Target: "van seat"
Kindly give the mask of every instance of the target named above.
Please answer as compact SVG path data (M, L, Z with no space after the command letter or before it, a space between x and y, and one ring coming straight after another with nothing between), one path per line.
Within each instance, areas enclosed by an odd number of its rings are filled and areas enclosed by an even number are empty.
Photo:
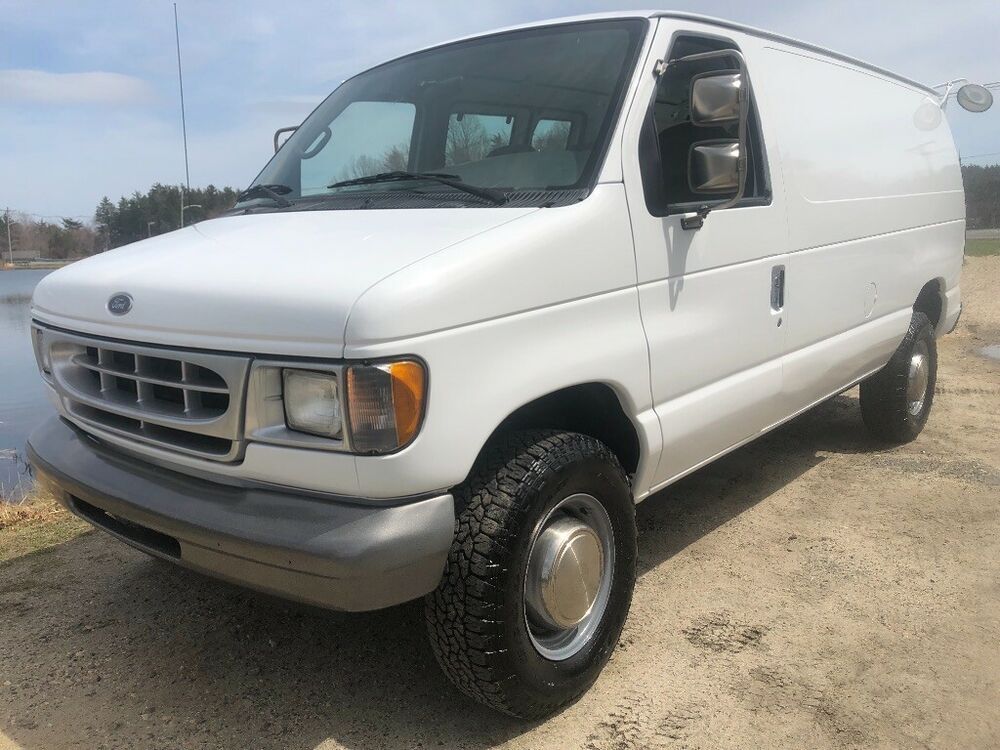
M447 166L445 170L457 174L464 182L485 187L502 187L518 189L540 189L556 186L571 185L577 182L590 154L589 149L577 151L532 151L516 153L499 153L482 160Z

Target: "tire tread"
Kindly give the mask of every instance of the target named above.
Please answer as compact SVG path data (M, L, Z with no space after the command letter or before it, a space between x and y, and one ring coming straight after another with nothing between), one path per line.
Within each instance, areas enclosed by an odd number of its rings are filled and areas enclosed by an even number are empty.
M546 430L531 430L506 433L487 446L466 482L455 490L456 529L442 584L425 599L425 619L433 652L446 675L466 695L499 711L522 718L534 718L546 715L577 696L542 706L525 696L503 648L505 624L500 615L504 608L504 582L509 570L501 561L507 561L530 505L533 489L542 483L553 466L562 466L574 461L601 457L628 487L628 478L614 454L598 439L575 433Z
M933 328L925 312L913 312L906 335L886 366L863 381L860 387L860 405L863 422L871 434L881 440L894 443L905 443L915 439L925 424L932 404L936 374L936 350ZM920 416L914 418L907 410L907 388L910 357L914 343L922 337L927 337L932 365L929 389L924 409Z

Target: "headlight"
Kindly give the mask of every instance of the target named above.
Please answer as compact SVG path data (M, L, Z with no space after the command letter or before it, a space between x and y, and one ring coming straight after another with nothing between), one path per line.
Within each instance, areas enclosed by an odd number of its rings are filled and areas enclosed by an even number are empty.
M398 449L409 443L416 435L423 417L426 393L426 373L422 364L416 361L404 360L374 365L354 365L347 368L347 394L351 449L360 453L387 453Z
M342 433L343 425L338 384L336 376L329 373L290 369L283 369L283 398L287 425L291 429L325 437L340 438Z

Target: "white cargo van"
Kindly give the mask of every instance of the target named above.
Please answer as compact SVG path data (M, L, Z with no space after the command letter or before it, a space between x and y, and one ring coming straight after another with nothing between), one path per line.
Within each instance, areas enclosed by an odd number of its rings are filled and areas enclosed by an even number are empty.
M43 279L33 297L34 339L39 366L60 414L30 436L30 460L72 512L141 550L221 578L292 599L345 610L375 609L426 596L426 623L443 671L466 693L497 709L528 718L548 714L585 692L611 655L627 615L636 575L635 502L858 382L866 427L884 441L912 441L927 421L934 393L937 339L959 319L965 197L956 152L936 91L843 55L735 24L675 12L574 18L478 36L397 58L347 80L295 130L228 215L74 264Z

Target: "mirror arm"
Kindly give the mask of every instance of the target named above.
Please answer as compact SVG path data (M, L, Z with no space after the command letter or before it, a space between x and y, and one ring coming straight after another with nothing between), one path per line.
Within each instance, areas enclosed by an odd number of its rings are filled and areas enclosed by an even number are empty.
M738 190L733 197L714 207L706 205L702 206L696 213L683 216L681 222L683 229L698 229L703 225L708 213L714 210L730 208L740 202L745 194L748 139L747 135L749 111L751 96L751 85L745 58L739 50L728 49L690 55L667 62L666 65L658 65L654 72L661 76L670 66L718 58L734 58L738 64L741 83L740 90L740 115L738 129L739 157L737 167L739 178Z
M935 89L944 88L945 90L940 99L939 106L943 112L946 110L947 104L953 90L959 83L968 82L968 78L958 78L933 87Z
M277 153L280 147L279 138L282 134L295 132L298 128L298 126L290 126L277 129L274 134L273 139L274 152Z
M708 205L702 205L695 213L687 214L681 217L681 225L684 230L694 230L699 229L703 226L704 221L711 209Z

